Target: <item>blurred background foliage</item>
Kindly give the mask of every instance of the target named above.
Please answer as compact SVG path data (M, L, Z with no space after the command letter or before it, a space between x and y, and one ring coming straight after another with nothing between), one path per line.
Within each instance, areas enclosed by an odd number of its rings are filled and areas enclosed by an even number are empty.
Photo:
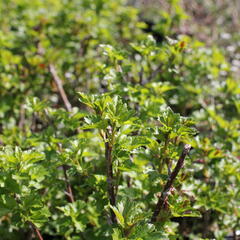
M27 223L32 222L41 229L45 239L222 239L229 237L237 240L237 231L240 227L240 194L239 190L240 148L240 36L239 32L240 18L240 4L238 0L202 0L194 1L167 0L147 0L143 1L129 0L5 0L0 2L0 140L2 147L11 146L0 153L1 165L0 233L4 240L33 239L33 235ZM92 106L101 106L103 100L89 100L84 96L79 103L77 91L92 94L109 94L112 100L106 99L120 105L122 117L131 108L137 120L131 120L126 129L119 129L119 138L115 148L116 162L114 168L123 176L119 181L119 195L122 200L114 211L119 213L123 203L133 217L123 216L136 228L130 238L124 238L121 234L126 226L123 220L121 227L109 228L106 217L106 182L104 158L104 146L97 134L104 124L97 117L88 116L86 124L82 118L93 112L86 103ZM157 183L163 184L169 169L164 168L162 174L157 175L154 168L161 154L165 154L163 145L169 130L176 144L170 143L166 158L177 159L181 146L180 141L191 143L194 148L179 179L168 210L161 226L154 228L142 220L150 215L146 210L153 209L154 202L153 197L158 191ZM65 165L72 185L76 201L70 203L64 198L65 176L62 171L55 171ZM172 113L167 106L177 114L193 119L198 135L187 128L188 124ZM109 110L113 115L113 122L128 124ZM128 206L125 196L136 202L135 206ZM166 127L155 130L157 119ZM122 106L116 95L120 96L128 107ZM144 136L144 140L134 138L134 134ZM133 181L131 190L127 178ZM66 93L67 101L62 97ZM16 200L20 196L21 204Z

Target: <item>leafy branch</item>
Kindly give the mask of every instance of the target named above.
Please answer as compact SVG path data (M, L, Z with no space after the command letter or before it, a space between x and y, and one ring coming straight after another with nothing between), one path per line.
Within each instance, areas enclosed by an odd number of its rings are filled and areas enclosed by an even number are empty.
M184 163L184 161L187 155L190 151L191 149L191 145L187 144L184 147L184 148L175 167L163 189L156 205L154 212L152 216L151 221L153 223L157 221L157 218L160 212L164 206L170 193L173 183L177 176L179 172L182 168Z

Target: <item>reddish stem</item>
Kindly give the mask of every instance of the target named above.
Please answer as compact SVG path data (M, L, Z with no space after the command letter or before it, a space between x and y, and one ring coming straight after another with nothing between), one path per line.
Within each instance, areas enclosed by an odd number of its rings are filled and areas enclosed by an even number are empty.
M39 240L44 240L38 228L31 222L29 222L34 231L36 235Z

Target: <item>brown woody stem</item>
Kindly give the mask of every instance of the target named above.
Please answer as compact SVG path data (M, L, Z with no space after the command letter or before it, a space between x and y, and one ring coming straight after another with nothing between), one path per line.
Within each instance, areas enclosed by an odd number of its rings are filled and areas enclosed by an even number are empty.
M191 147L188 143L184 147L184 148L180 157L179 158L177 163L175 167L163 189L157 203L153 214L151 220L152 223L156 222L157 218L157 217L164 206L166 202L168 196L170 192L171 186L172 188L173 183L182 167L183 167L184 161L187 155L190 151Z
M71 104L68 99L64 89L63 86L62 81L58 75L54 65L52 64L49 65L49 70L52 76L54 81L56 84L58 90L62 99L67 110L67 111L71 112L72 110L72 108Z
M35 233L35 234L39 240L44 240L38 228L31 222L29 222L31 226Z
M116 199L114 186L113 179L113 175L112 158L112 147L108 141L106 141L105 144L105 156L107 164L107 188L109 199L111 205L114 206L116 205ZM116 223L116 217L112 209L111 210L111 221L112 223Z

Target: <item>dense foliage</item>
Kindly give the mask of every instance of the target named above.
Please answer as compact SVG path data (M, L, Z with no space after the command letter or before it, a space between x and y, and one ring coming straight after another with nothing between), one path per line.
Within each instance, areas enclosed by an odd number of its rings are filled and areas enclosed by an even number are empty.
M186 35L177 35L175 31L187 16L177 0L169 1L169 11L162 9L151 24L140 17L139 10L123 0L8 0L0 2L1 15L0 22L0 174L0 234L2 240L39 239L65 239L69 240L88 239L137 240L166 239L222 239L231 233L236 240L236 232L240 227L240 174L240 83L233 76L230 65L219 48L206 46L201 42Z

